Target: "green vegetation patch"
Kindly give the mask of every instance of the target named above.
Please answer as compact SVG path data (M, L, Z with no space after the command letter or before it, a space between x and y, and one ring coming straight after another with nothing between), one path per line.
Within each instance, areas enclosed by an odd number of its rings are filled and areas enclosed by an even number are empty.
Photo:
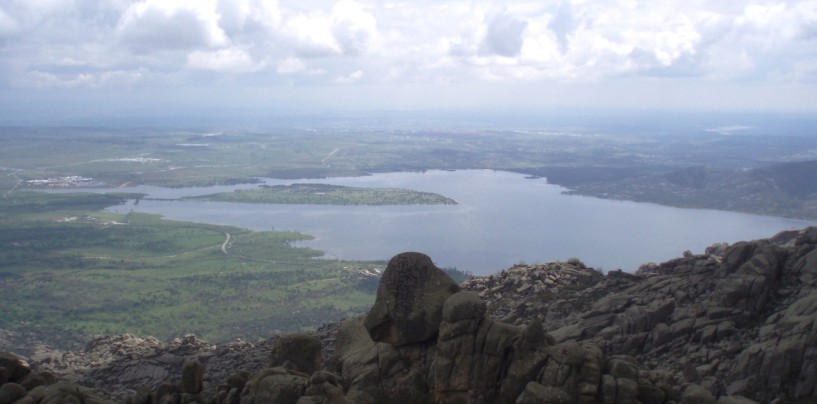
M273 331L298 331L364 312L374 300L376 278L370 274L383 270L384 262L356 262L316 259L322 252L292 244L312 237L294 232L255 232L234 227L165 220L156 215L137 213L118 214L98 209L121 202L120 196L72 193L13 192L8 199L0 199L0 291L4 298L0 310L0 328L28 335L57 347L76 348L92 335L127 332L167 339L193 333L211 342L226 342L238 337L249 340L267 337Z
M259 189L243 190L184 198L210 201L256 203L283 204L313 204L336 205L433 205L440 204L451 205L456 204L455 200L435 193L423 192L398 188L370 188L352 187L323 184L294 184L290 185L263 186Z
M31 191L17 191L0 198L0 219L7 219L16 215L22 214L56 212L97 210L105 207L123 203L125 195L117 195L86 193L55 193L51 194Z

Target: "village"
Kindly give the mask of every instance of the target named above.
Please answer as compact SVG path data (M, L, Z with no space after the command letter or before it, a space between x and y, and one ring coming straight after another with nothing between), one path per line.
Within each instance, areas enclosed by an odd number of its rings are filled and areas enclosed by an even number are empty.
M99 186L103 185L102 183L97 181L92 178L79 176L73 175L75 176L69 176L55 177L42 179L26 180L25 183L27 186L41 188L64 188L87 187Z

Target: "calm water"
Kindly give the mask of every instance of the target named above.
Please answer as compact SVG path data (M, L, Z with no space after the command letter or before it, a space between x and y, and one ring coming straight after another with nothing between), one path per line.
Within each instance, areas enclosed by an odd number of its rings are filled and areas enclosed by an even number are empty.
M386 259L402 251L420 251L430 255L438 266L453 266L479 274L495 272L520 262L546 262L577 257L589 265L606 270L620 268L630 272L646 261L658 262L680 256L685 249L701 253L710 244L769 237L782 230L817 224L810 222L710 210L679 209L651 204L606 200L587 197L562 195L563 188L549 184L543 179L526 179L523 175L485 170L431 171L423 173L389 173L362 177L291 181L267 180L268 184L287 184L295 182L315 182L368 187L400 187L439 193L458 200L459 206L353 206L273 205L186 201L149 201L108 208L112 211L126 212L130 210L161 214L170 219L230 225L256 230L296 230L315 236L315 240L301 244L325 251L328 258L361 259ZM240 188L253 188L257 185L174 189L151 187L132 188L127 191L144 192L155 198L176 198L181 196L206 194Z

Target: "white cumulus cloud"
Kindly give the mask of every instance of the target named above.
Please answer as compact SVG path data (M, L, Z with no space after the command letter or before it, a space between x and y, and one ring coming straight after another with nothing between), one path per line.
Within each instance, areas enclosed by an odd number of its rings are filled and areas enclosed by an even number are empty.
M360 5L353 1L349 0L342 0L333 6L331 19L332 27L331 31L335 39L343 53L349 55L359 55L364 53L378 41L377 25L374 16L364 10Z
M288 40L289 45L297 56L307 58L337 56L356 56L367 52L377 41L378 37L375 18L354 1L348 0L342 0L334 5L328 13L321 10L311 10L305 13L295 13L287 18L281 31L281 35Z
M215 47L225 45L228 40L223 30L219 27L216 14L213 10L206 7L202 3L146 0L141 2L132 3L122 16L117 27L117 32L123 43L137 53L148 53L161 50L183 50Z
M754 88L787 89L817 85L817 0L771 0L689 1L579 0L501 2L494 0L386 0L299 0L1 0L0 5L0 85L10 89L49 88L66 89L139 86L160 92L170 87L241 86L255 92L261 86L286 86L289 90L326 88L351 90L361 85L382 87L427 85L449 87L569 85L594 86L617 82L642 83L652 89L657 82L672 84L671 88L687 88L676 83L694 83L700 89L737 87L750 83ZM231 80L217 80L220 74L228 75Z
M280 25L281 21L281 13L276 0L217 0L216 7L216 11L219 25L231 38L235 39L243 35L267 35L269 31Z
M312 13L293 16L286 21L283 31L285 36L288 40L288 44L296 55L307 58L316 57L325 57L339 55L341 54L341 48L335 39L331 29L330 17L317 11Z

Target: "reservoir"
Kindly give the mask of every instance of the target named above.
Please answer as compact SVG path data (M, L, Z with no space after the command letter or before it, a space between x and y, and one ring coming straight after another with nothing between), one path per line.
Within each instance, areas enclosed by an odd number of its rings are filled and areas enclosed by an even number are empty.
M780 231L817 224L813 222L712 210L674 208L645 203L609 200L564 194L565 188L547 183L546 179L532 179L516 173L487 170L461 170L387 173L360 177L290 180L265 179L266 184L319 183L361 187L395 187L438 193L456 200L459 205L366 206L286 205L192 201L144 200L107 208L120 213L132 211L160 214L169 219L235 226L255 230L295 230L314 236L314 240L298 244L325 251L327 258L370 260L385 260L402 251L418 251L428 254L439 267L451 266L478 274L494 273L517 263L549 262L577 257L588 265L605 271L619 269L630 272L647 262L660 262L681 256L686 249L699 254L711 244L770 237ZM183 196L202 195L242 188L256 188L257 184L245 185L174 189L143 186L126 190L148 194L148 198L176 199Z

